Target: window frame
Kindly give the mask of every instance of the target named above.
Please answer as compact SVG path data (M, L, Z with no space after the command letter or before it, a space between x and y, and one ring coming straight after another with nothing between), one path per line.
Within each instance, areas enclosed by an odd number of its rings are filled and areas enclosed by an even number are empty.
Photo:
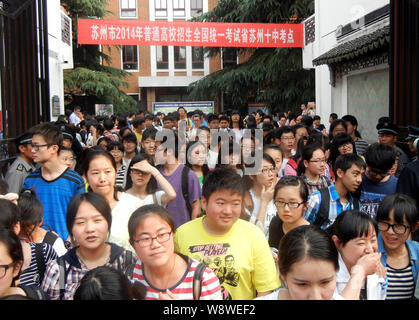
M140 67L139 62L139 49L137 45L123 45L121 49L121 69L127 72L139 72ZM124 55L124 51L129 47L137 49L136 50L136 62L135 60L129 61L125 61L124 63L124 59L126 56L126 52ZM125 69L125 64L127 64L134 63L135 61L137 68L135 69ZM135 59L135 52L133 52L134 57Z
M138 5L137 0L126 0L128 3L128 8L123 8L122 3L125 0L120 0L119 3L119 8L120 18L123 19L137 19L138 17ZM123 12L133 12L134 10L130 8L129 7L129 6L132 2L135 6L135 15L133 16L123 16Z
M155 18L164 18L168 17L168 11L167 0L154 0L154 6ZM158 12L162 12L164 14L158 14ZM162 6L163 3L165 3L165 7ZM157 3L159 3L159 7L158 8Z
M168 71L169 69L169 47L167 46L156 46L156 70L160 72L163 71ZM165 54L164 53L164 48L166 48L166 61L162 60L163 61L159 61L158 56L159 52L159 48L162 48L162 58L164 59ZM159 67L159 63L162 64L167 64L167 67L163 68Z

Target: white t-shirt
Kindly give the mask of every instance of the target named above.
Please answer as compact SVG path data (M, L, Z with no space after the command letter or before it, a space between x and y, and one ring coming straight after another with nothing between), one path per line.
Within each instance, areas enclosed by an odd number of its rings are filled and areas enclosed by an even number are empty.
M112 211L112 222L109 239L110 242L113 242L121 246L125 249L130 251L135 252L130 243L129 244L128 222L133 212L141 206L154 203L152 194L149 194L145 199L141 199L125 192L123 192L118 202ZM156 191L156 196L157 204L161 206L161 198L165 191Z

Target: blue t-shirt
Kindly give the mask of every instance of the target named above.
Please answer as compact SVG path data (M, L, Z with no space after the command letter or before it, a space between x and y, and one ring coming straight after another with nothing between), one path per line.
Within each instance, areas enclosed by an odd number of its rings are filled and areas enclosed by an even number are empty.
M47 225L61 237L64 241L67 240L69 233L66 224L66 218L67 208L70 201L76 194L85 193L85 182L81 176L71 169L66 169L57 179L50 181L46 181L42 176L41 169L38 169L29 175L25 180L23 188L34 188L39 199L43 205L43 224Z
M390 176L390 179L385 182L380 183L376 183L364 176L362 183L362 188L360 200L361 204L361 211L366 213L370 215L374 220L376 215L378 208L384 198L388 195L396 192L397 184L398 179L393 176Z

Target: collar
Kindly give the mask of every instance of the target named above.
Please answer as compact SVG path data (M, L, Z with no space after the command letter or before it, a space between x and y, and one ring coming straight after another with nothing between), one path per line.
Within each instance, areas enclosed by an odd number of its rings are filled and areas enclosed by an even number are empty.
M335 185L334 183L329 186L329 190L330 196L332 201L336 201L340 200L340 197L335 187ZM353 198L351 194L349 193L348 192L347 199L350 203L353 203Z
M345 283L349 282L350 278L350 274L343 260L341 253L338 253L339 270L337 273L336 277L336 281L339 282Z
M79 247L75 247L71 249L64 255L64 258L70 265L75 267L79 269L81 269L81 264L79 258L76 254L76 249ZM106 242L111 245L111 251L110 255L109 264L111 264L123 253L124 249L114 243L112 243Z

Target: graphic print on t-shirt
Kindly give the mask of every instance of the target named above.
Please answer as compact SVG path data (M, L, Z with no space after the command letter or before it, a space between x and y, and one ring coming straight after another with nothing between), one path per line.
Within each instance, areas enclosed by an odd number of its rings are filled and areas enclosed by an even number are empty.
M191 246L189 248L190 253L192 254L192 258L201 262L213 270L216 274L218 278L226 299L232 299L225 285L236 287L239 285L240 275L239 271L235 267L235 259L233 255L228 253L228 249L230 248L230 244L226 243L221 243L219 244L211 244Z

